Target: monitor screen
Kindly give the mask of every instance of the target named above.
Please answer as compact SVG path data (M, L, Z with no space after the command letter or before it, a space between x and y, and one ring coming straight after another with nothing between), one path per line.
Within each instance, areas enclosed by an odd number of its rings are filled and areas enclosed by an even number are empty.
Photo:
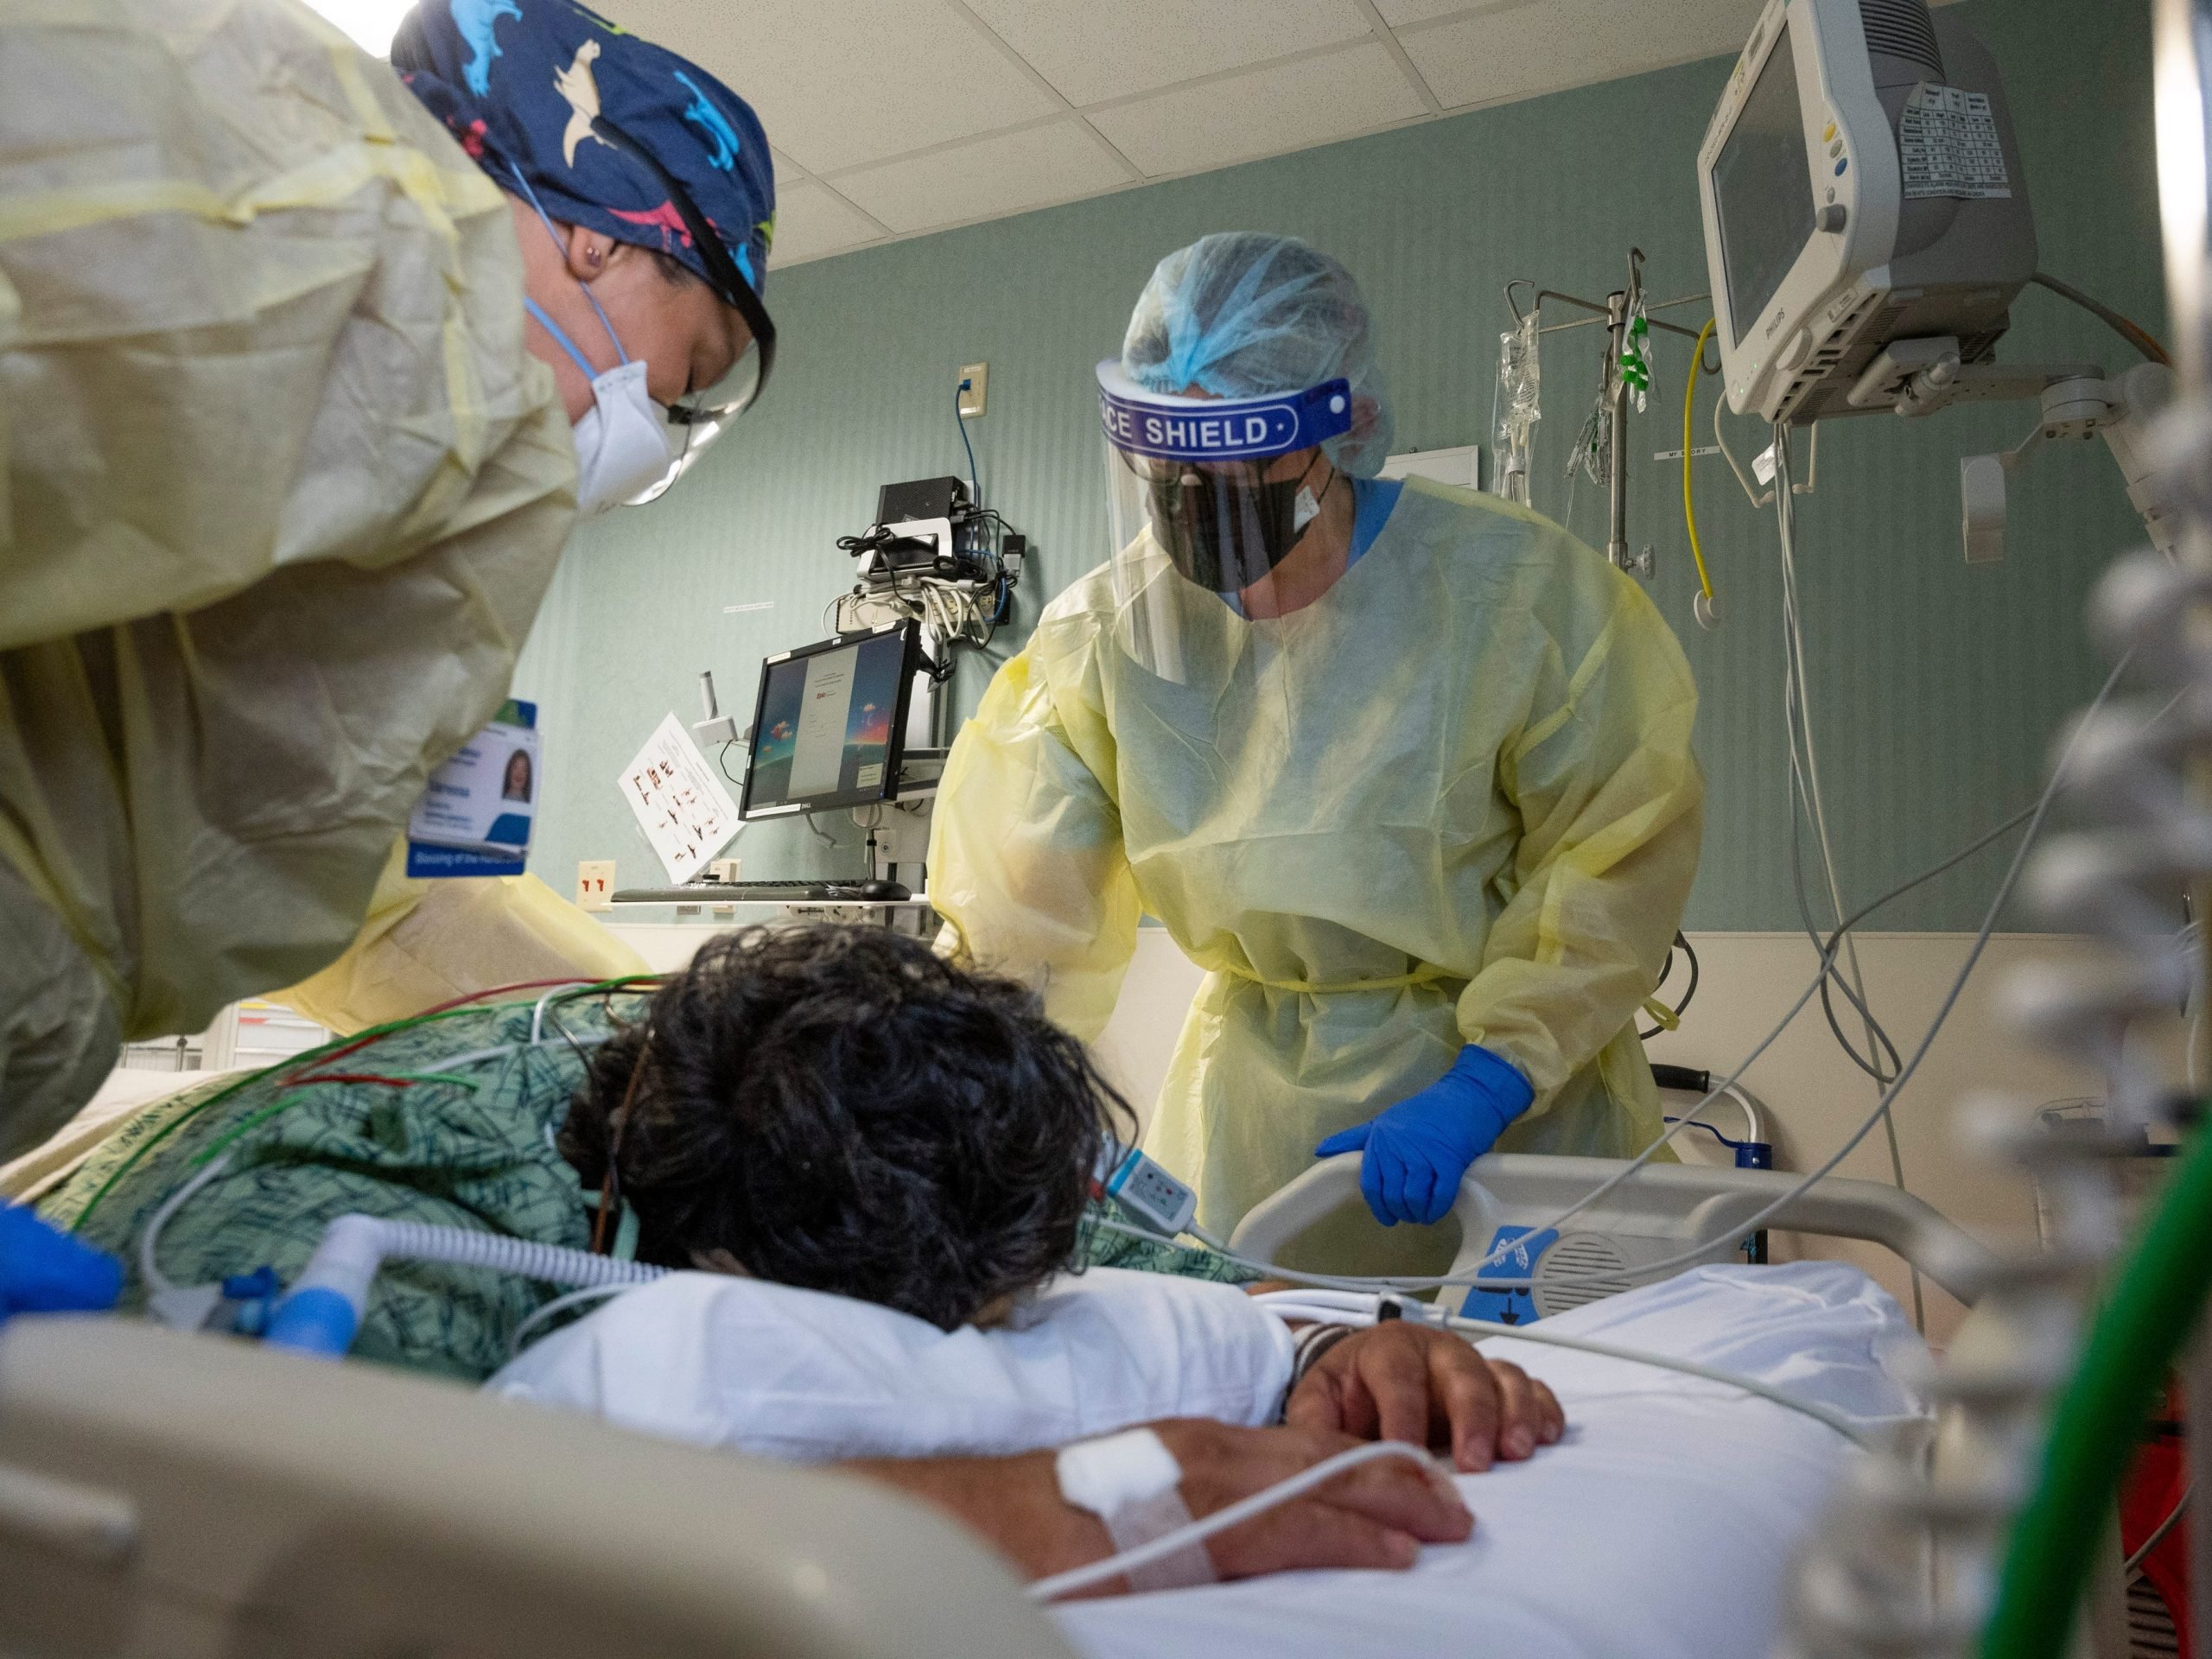
M911 674L912 626L910 623L864 639L828 642L765 664L742 809L747 817L782 809L831 807L890 798L894 794L900 734Z
M1791 40L1788 25L1778 34L1764 67L1713 167L1713 178L1735 345L1739 347L1781 286L1814 231L1815 213Z

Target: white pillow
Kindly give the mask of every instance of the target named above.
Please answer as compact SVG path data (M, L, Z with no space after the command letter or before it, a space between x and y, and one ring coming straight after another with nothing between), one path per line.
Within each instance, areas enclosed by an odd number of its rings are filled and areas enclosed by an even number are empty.
M1192 1415L1253 1427L1273 1421L1292 1374L1292 1343L1286 1326L1233 1286L1100 1268L1052 1281L1007 1328L941 1332L925 1321L869 1303L753 1280L698 1273L676 1274L635 1291L531 1347L485 1384L504 1396L582 1410L655 1435L798 1462L873 1456L1004 1454L1038 1449L1160 1418Z

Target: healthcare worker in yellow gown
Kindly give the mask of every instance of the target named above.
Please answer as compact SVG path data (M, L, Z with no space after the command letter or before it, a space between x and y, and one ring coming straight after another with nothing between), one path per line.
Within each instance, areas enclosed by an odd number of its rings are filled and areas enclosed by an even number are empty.
M1376 1218L1394 1226L1441 1218L1469 1162L1490 1148L1623 1156L1658 1131L1657 1096L1633 1024L1678 928L1698 859L1702 783L1690 749L1696 693L1676 639L1636 582L1541 516L1488 496L1376 478L1390 432L1366 304L1343 266L1294 238L1212 235L1163 259L1136 305L1121 355L1099 368L1116 555L1047 605L1026 649L1002 668L954 747L936 810L930 887L955 951L1031 980L1069 1029L1095 1038L1114 1008L1141 912L1157 918L1208 976L1183 1029L1146 1144L1199 1192L1199 1223L1219 1234L1323 1154L1363 1152L1362 1189ZM1305 1258L1380 1270L1433 1266L1447 1238L1416 1225L1383 1235L1357 1217L1308 1236Z
M431 772L499 709L521 645L576 517L657 488L758 390L774 340L760 297L774 200L767 142L747 106L709 73L563 0L423 0L380 63L295 0L92 0L0 11L0 1162L40 1141L99 1086L124 1039L198 1030L227 1001L320 975L297 1000L328 1023L355 1026L501 980L643 965L537 881L410 883L391 852Z

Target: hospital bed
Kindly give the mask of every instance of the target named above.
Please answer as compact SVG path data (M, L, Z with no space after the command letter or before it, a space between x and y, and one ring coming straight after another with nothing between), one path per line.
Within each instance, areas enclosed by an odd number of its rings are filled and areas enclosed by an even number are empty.
M1537 1314L1548 1317L1647 1281L1646 1265L1677 1257L1701 1239L1714 1241L1694 1257L1696 1265L1736 1260L1736 1240L1770 1205L1787 1200L1759 1225L1883 1245L1966 1303L1993 1260L1990 1251L1922 1200L1886 1184L1832 1177L1799 1194L1799 1175L1772 1170L1650 1164L1556 1230L1545 1225L1625 1166L1619 1161L1552 1155L1491 1154L1470 1166L1451 1213L1462 1238L1448 1276L1475 1274L1499 1248L1502 1230L1516 1230L1520 1248L1495 1269L1501 1274L1535 1280L1530 1292ZM1359 1158L1353 1154L1320 1161L1246 1215L1228 1241L1234 1251L1257 1260L1277 1261L1291 1241L1328 1214L1358 1200Z
M1027 1600L1004 1566L953 1523L864 1481L675 1445L368 1365L320 1365L234 1341L107 1319L20 1319L0 1332L0 1652L12 1656L448 1655L769 1654L849 1659L1008 1654L1139 1650L1101 1639L1095 1613L1056 1621ZM1788 1185L1769 1172L1660 1167L1643 1172L1576 1220L1538 1264L1560 1253L1633 1281L1637 1265L1732 1227ZM1837 1179L1798 1200L1775 1224L1881 1243L1970 1300L1980 1248L1925 1205L1885 1187ZM1471 1169L1459 1205L1469 1252L1517 1218L1550 1216L1618 1166L1596 1160L1492 1154ZM1357 1192L1344 1161L1313 1170L1250 1216L1235 1242L1264 1254Z

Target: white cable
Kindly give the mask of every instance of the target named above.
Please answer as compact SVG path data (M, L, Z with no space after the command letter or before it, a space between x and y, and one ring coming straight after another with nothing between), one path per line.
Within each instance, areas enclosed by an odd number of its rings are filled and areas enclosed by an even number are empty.
M423 1067L414 1075L429 1076L461 1070L486 1059L510 1054L530 1045L515 1043L480 1049L449 1057L433 1065Z
M2171 1510L2145 1540L2123 1563L2123 1573L2133 1574L2180 1521L2188 1510L2194 1491L2195 1481L2193 1476L2185 1484Z
M1452 1315L1422 1304L1399 1304L1410 1321L1463 1333L1479 1332L1479 1339L1506 1338L1565 1349L1693 1376L1764 1399L1808 1417L1865 1446L1876 1443L1867 1431L1845 1416L1815 1402L1798 1398L1762 1381L1656 1351L1560 1333L1538 1325L1515 1325ZM1279 1318L1365 1327L1376 1324L1380 1299L1323 1292L1265 1293L1252 1300Z
M1923 1038L1872 1114L1829 1159L1780 1197L1722 1235L1658 1262L1637 1265L1638 1277L1692 1262L1714 1246L1755 1230L1834 1170L1875 1127L1890 1104L1910 1081L1955 1006L1993 932L2081 737L2133 659L2131 652L2120 659L2085 715L2070 734L2012 863L1993 899L1967 958ZM1561 1274L1556 1282L1573 1283L1579 1278L1608 1278L1613 1275Z
M612 1040L613 1033L591 1034L563 1041L526 1040L470 1051L421 1068L415 1075L428 1077L457 1071L491 1058L504 1057L540 1047L566 1047L571 1040L575 1046L582 1048L596 1047Z
M1773 498L1771 492L1764 496L1758 493L1738 461L1722 429L1722 411L1726 401L1726 397L1715 399L1713 418L1713 427L1716 442L1754 510L1764 509Z
M1358 1465L1385 1459L1402 1459L1433 1469L1436 1462L1427 1451L1404 1443L1383 1441L1352 1447L1211 1514L1138 1546L1091 1564L1037 1580L1026 1592L1033 1600L1050 1601L1109 1580L1181 1551L1300 1497Z
M1669 1356L1545 1331L1539 1325L1516 1326L1446 1314L1440 1317L1443 1326L1458 1332L1481 1332L1485 1338L1500 1337L1563 1348L1675 1372L1711 1382L1766 1400L1814 1420L1862 1446L1873 1447L1880 1443L1867 1430L1827 1407L1795 1396L1762 1381Z
M518 1357L531 1333L560 1313L590 1300L616 1298L640 1287L634 1284L623 1283L588 1286L563 1294L545 1303L520 1322L510 1338L506 1355L510 1361Z
M141 1236L137 1252L141 1280L150 1297L167 1295L176 1288L161 1272L156 1263L158 1236L181 1208L202 1188L221 1175L229 1165L232 1154L226 1152L182 1185L155 1211Z
M1813 729L1795 563L1795 484L1787 428L1777 426L1774 439L1777 486L1776 493L1785 627L1785 723L1789 736L1789 762L1794 787L1802 794L1814 827L1821 869L1838 927L1847 918L1826 818ZM1861 1017L1878 1096L1891 1081L1880 1074L1882 1041L1885 1037L1874 1020L1857 953L1855 931L1843 936L1851 995ZM1880 1107L1894 1185L1900 1192L1909 1192L1894 1117L1885 1096ZM1925 1335L1924 1293L1918 1268L1909 1265L1915 1328ZM1800 775L1798 746L1802 737L1804 771Z
M528 1040L531 1046L536 1046L542 1042L543 1022L550 1004L556 999L572 993L579 987L589 987L601 982L579 976L557 985L546 991L534 1007Z

